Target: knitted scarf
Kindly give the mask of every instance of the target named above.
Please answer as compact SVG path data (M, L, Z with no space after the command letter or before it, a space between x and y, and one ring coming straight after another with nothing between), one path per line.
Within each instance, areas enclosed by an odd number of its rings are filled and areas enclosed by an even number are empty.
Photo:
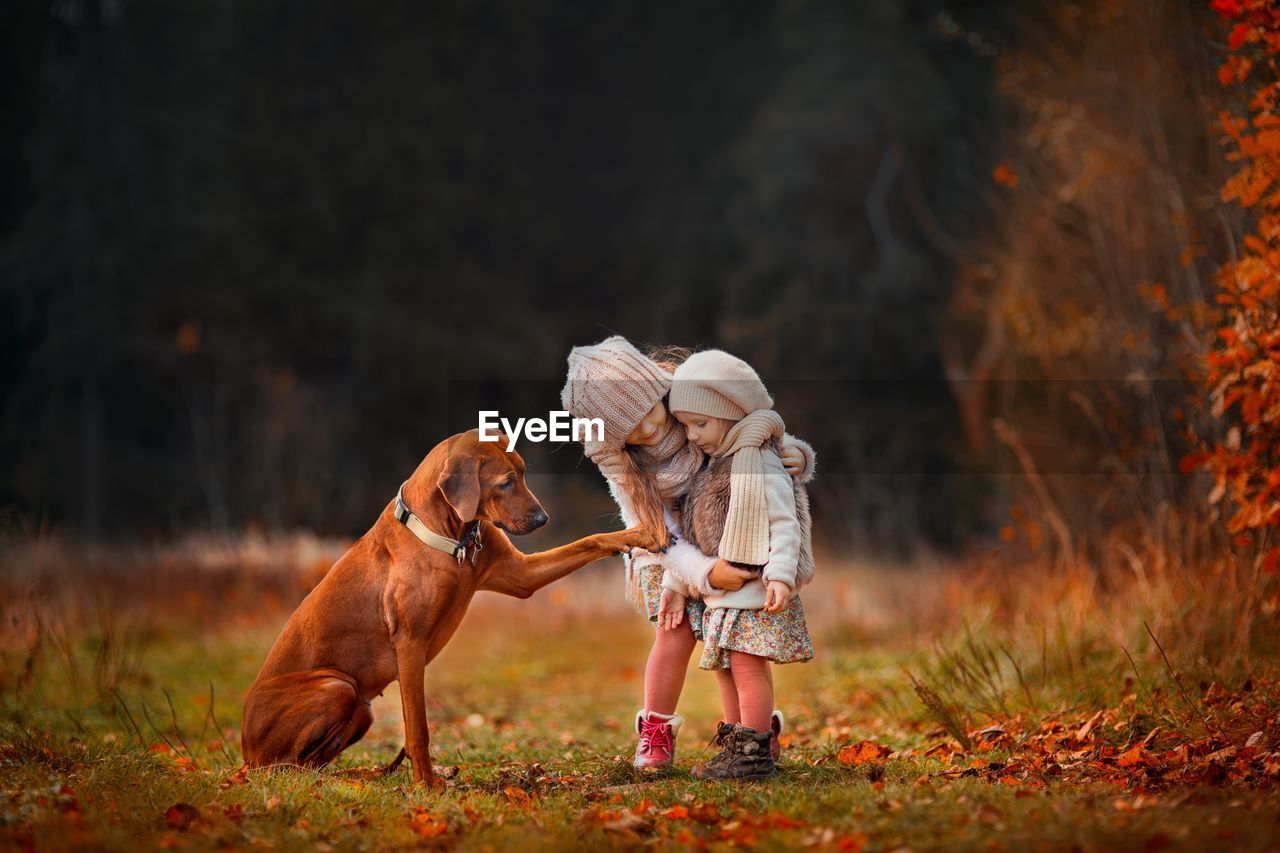
M698 447L687 440L685 427L673 417L668 417L664 433L655 445L635 448L635 455L641 466L653 474L663 499L671 500L685 493L690 482L703 463L704 455Z
M673 418L668 417L664 432L657 443L651 446L637 446L631 452L641 467L653 475L663 499L671 500L683 494L691 480L701 467L704 456L697 446L688 442L683 425ZM602 450L588 457L598 466L605 477L616 484L621 484L624 464L618 455L627 451Z
M773 409L758 409L749 413L730 428L710 456L717 459L732 453L730 496L729 508L718 552L719 556L727 561L758 565L767 564L769 556L769 518L764 477L766 476L762 447L772 439L781 440L785 429L783 418Z

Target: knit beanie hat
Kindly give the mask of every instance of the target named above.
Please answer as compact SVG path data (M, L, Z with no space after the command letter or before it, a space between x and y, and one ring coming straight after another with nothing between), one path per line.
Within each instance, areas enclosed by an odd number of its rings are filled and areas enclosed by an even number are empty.
M772 409L773 401L756 372L746 362L721 350L709 350L692 355L676 369L668 405L672 412L684 412L728 419L734 422L722 437L718 446L708 453L715 459L731 454L730 495L722 536L717 549L718 555L725 560L763 566L769 558L769 512L765 484L764 446L783 437L784 425L781 416Z
M677 369L671 388L668 406L672 412L681 411L737 421L756 410L773 408L773 401L755 370L743 360L722 350L714 349L693 354Z
M627 436L671 388L671 375L642 353L621 335L614 335L594 345L573 347L568 357L567 380L561 392L562 407L574 418L600 418L604 424L603 441L583 440L585 454L599 463L601 458L621 452Z

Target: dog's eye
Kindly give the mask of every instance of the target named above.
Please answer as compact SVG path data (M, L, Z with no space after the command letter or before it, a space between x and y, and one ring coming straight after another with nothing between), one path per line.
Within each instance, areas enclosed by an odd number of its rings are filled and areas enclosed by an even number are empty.
M498 484L498 488L504 491L508 491L513 487L514 483L514 479L508 479Z

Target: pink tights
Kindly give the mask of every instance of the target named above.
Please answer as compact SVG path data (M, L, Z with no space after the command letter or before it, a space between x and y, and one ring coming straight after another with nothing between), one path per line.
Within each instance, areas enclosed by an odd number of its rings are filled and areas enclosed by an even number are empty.
M760 731L770 730L774 698L773 678L769 661L765 658L736 651L730 651L731 670L717 670L716 675L721 697L723 712L726 721L742 724Z
M774 698L773 676L769 661L765 658L736 651L730 651L731 670L716 670L724 718L727 722L740 723L762 732L770 729ZM646 711L666 715L674 714L681 694L689 660L695 647L696 641L687 619L674 629L658 629L646 664L644 694Z
M694 649L696 641L686 617L675 629L658 628L646 666L644 691L645 711L667 715L674 714L683 687L689 660Z

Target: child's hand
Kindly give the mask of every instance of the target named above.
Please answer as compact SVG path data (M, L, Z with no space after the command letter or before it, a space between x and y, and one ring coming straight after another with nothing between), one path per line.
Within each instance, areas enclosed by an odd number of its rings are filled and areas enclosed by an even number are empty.
M708 584L714 588L727 591L735 591L741 589L744 583L752 579L756 576L753 572L738 568L722 558L719 558L708 575Z
M660 597L660 603L658 617L658 622L660 629L673 630L683 621L687 596L663 587Z
M805 458L804 454L797 446L788 444L783 446L780 455L784 468L789 475L793 477L797 477L804 471L805 465Z
M768 582L767 587L765 605L763 609L767 612L779 612L786 608L793 595L792 588L782 581L775 580Z

